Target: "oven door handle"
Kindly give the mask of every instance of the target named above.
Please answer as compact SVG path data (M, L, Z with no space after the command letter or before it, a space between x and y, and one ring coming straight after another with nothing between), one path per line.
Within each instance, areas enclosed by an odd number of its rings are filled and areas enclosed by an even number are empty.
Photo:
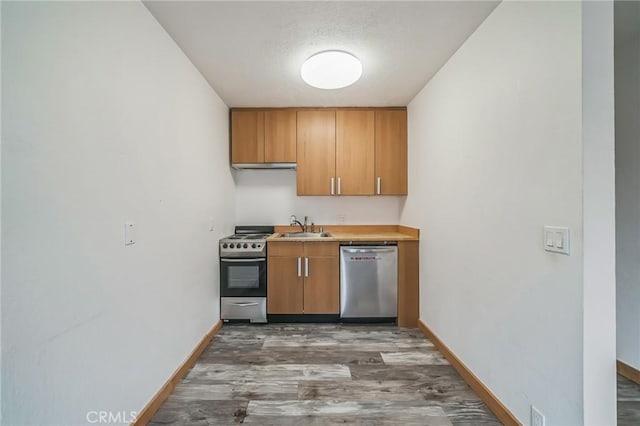
M222 263L223 262L235 263L250 262L265 262L267 258L245 258L239 259L225 258L221 258Z
M231 303L231 304L236 306L243 307L257 306L258 304L258 302L238 302L234 303Z

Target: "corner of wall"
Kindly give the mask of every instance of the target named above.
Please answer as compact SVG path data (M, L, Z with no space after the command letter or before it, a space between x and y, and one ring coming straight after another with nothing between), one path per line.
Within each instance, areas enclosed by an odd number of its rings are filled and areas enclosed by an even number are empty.
M640 51L640 2L615 1L614 5L615 49L615 109L616 235L616 333L617 359L640 371L640 285L640 269L636 260L640 254L640 225L637 219L640 213L640 190L637 183L640 179L640 148L637 143L640 138ZM628 22L635 19L633 23Z
M614 332L616 328L615 227L615 157L614 76L614 2L582 2L582 118L583 174L583 310L583 393L584 424L616 424L616 337Z
M3 347L2 340L2 292L2 217L2 139L3 141L2 132L2 52L2 1L0 1L0 425L3 425L2 416L3 408L2 397L3 368L2 361L2 351Z

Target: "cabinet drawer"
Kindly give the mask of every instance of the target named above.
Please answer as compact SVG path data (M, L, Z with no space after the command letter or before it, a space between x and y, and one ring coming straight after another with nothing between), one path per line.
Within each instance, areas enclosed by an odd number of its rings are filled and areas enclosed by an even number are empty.
M303 242L268 242L267 254L269 257L278 256L292 256L297 257L302 255L303 249Z
M339 242L304 242L304 252L305 256L339 256Z
M247 298L243 297L221 297L221 319L226 320L232 320L236 319L249 320L252 322L267 322L266 311L266 298L264 297Z

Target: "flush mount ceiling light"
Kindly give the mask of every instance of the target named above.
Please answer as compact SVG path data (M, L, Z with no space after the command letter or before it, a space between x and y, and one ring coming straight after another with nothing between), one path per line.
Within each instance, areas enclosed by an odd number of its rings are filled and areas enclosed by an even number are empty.
M362 76L362 64L357 58L349 53L342 51L335 51L324 51L313 55L304 62L301 68L301 75L304 81L311 86L322 89L336 89L346 87L356 82Z

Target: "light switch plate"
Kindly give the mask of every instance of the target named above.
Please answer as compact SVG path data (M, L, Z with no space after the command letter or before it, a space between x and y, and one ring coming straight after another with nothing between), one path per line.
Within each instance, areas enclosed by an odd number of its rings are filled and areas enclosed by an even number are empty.
M124 228L125 246L135 244L137 238L136 233L136 227L135 223L130 222L126 222Z
M543 233L543 247L545 251L553 252L568 255L570 254L569 247L570 249L570 235L568 227L550 226L544 226Z
M537 408L532 405L531 406L531 425L534 426L545 426L545 417Z

